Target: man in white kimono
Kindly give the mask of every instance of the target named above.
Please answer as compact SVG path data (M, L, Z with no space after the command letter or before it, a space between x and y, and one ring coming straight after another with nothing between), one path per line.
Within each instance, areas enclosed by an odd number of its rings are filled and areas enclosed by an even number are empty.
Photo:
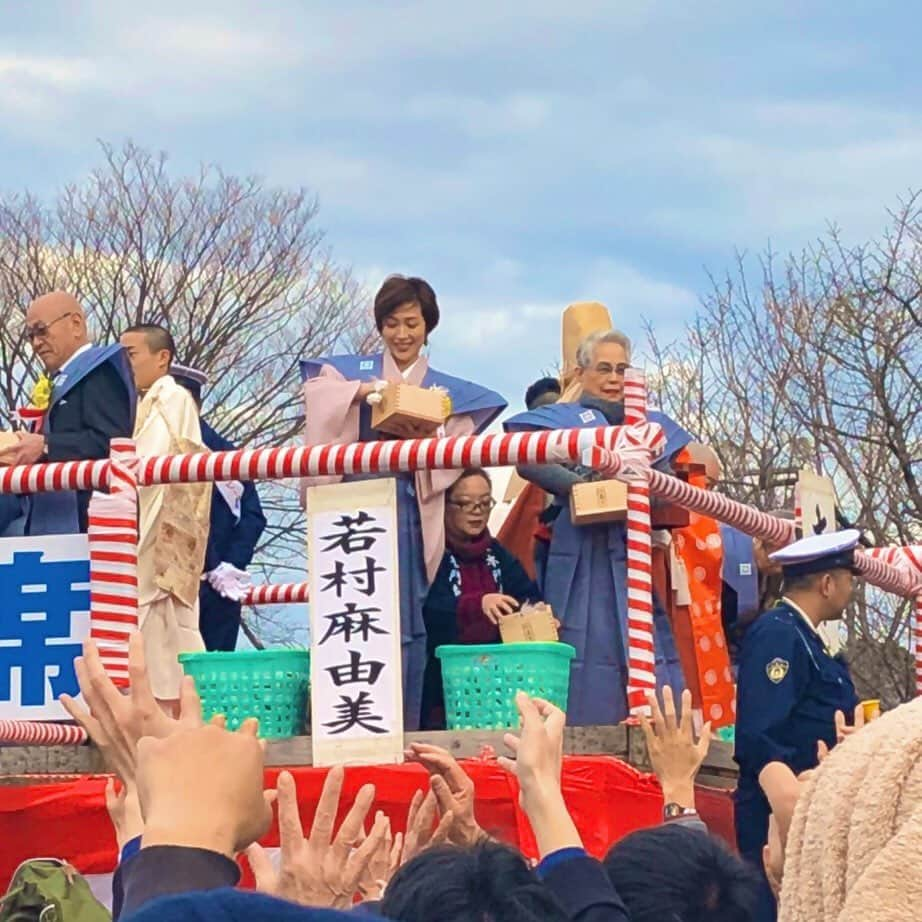
M143 634L151 685L156 698L166 705L178 701L183 671L177 655L205 650L199 630L199 584L208 536L211 484L147 486L139 488L138 604L139 626ZM130 360L139 395L134 436L139 457L207 450L203 446L198 410L191 394L168 374L175 355L175 343L167 328L154 324L142 324L126 330L119 339Z

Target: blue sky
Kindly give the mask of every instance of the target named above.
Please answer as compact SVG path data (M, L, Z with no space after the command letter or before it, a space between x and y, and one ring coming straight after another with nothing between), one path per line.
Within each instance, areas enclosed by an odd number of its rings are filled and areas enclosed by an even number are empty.
M348 2L56 2L0 4L0 187L48 193L65 181L79 179L99 158L97 138L117 143L126 138L169 153L176 171L212 161L231 171L262 174L271 184L308 186L318 194L328 243L373 288L391 270L425 275L438 291L445 319L433 343L433 364L497 388L517 404L526 384L559 357L559 311L572 300L597 299L609 304L617 323L636 337L646 316L665 337L678 334L708 284L706 269L719 273L734 259L734 250L798 249L836 220L853 240L877 234L898 197L920 182L922 147L918 8L912 3L621 2Z

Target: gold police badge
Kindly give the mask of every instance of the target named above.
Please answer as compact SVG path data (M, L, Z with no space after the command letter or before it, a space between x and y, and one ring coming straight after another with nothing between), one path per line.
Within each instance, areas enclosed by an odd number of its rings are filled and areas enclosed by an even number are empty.
M785 677L789 670L789 662L780 658L775 658L767 664L766 669L767 676L772 683L779 684Z

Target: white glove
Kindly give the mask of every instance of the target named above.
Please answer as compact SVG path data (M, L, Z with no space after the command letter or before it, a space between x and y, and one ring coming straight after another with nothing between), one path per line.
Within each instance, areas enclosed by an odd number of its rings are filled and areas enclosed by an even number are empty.
M253 586L252 578L246 571L241 570L226 562L222 562L213 570L206 574L209 583L216 592L223 597L239 602Z

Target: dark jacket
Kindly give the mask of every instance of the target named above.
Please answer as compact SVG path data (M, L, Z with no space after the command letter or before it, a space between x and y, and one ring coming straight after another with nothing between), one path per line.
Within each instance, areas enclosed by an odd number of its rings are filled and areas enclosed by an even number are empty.
M210 517L210 528L203 572L208 573L224 561L244 571L251 562L256 548L266 526L266 522L255 484L244 481L240 504L240 519L236 519L230 507L217 488L213 489ZM203 580L200 587L200 613L199 626L207 651L235 650L241 617L241 604L218 594L207 581ZM218 433L203 420L201 424L203 442L211 451L232 451L237 447Z
M127 389L125 380L112 362L106 361L98 365L68 391L65 398L53 403L47 414L43 429L48 446L47 461L53 462L103 459L109 457L111 438L131 437L133 433L134 411L134 394ZM79 531L86 533L88 527L87 514L91 491L78 491L76 496ZM35 503L42 502L41 498L36 497ZM33 533L31 526L26 533Z
M227 503L215 488L211 506L210 529L205 561L204 571L208 573L224 561L244 571L251 562L257 545L266 526L266 522L255 484L248 481L243 483L243 492L240 505L240 518L238 522ZM236 449L235 445L216 431L202 419L201 426L203 443L212 451L231 451Z
M434 654L439 646L458 643L458 626L457 597L452 586L452 554L447 550L424 603L423 613L427 634L427 663L424 681L422 711L422 729L444 729L445 724L441 664ZM537 584L528 576L519 560L494 539L489 547L497 562L501 576L496 591L514 597L520 604L542 601Z

